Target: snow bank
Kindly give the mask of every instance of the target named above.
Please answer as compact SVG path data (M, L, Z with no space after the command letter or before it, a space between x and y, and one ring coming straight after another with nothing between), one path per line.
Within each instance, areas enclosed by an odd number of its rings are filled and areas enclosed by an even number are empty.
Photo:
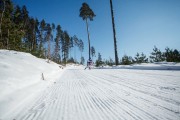
M61 69L60 68L58 64L52 62L48 63L47 64L47 60L37 58L34 56L28 53L19 52L15 51L4 50L0 50L0 116L5 113L10 111L9 110L16 107L23 102L27 102L26 99L29 101L38 95L38 93L42 91L49 85L59 78L63 70ZM42 80L42 73L44 76L45 80Z
M99 68L110 69L114 68L112 69L133 69L148 70L180 70L180 63L168 62L157 62L155 63L144 63L140 64L126 65L112 66L113 67L108 66L98 67Z

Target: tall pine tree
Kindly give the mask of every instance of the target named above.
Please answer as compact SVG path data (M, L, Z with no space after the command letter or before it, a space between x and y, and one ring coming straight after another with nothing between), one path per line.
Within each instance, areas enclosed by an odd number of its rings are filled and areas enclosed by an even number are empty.
M57 25L56 32L55 44L54 57L54 58L57 63L60 63L61 62L60 51L60 43L62 34L62 30L60 25Z
M91 47L90 42L90 38L88 24L88 19L90 19L90 21L93 21L93 18L96 16L92 10L87 3L83 3L81 8L80 9L80 15L78 16L82 17L82 19L86 21L87 30L88 38L89 52L89 61L91 59L90 54L90 45Z
M48 53L47 54L48 58L48 62L50 62L51 56L51 48L52 34L52 29L50 24L47 24L46 29L47 33L46 31L46 38L45 36L47 43L48 41Z

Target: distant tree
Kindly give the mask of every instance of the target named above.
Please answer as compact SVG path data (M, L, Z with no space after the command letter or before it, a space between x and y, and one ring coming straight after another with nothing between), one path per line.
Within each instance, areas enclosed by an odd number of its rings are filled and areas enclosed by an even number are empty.
M19 44L19 41L16 41L15 37L19 37L18 34L14 33L19 29L17 27L16 29L14 22L13 24L13 20L14 14L13 15L14 10L13 3L9 0L1 0L0 3L0 43L3 49L7 48L6 49L10 48L11 49L15 48L16 44L12 44L18 42ZM10 45L11 43L11 47Z
M113 34L114 38L114 43L115 57L115 64L118 65L118 59L117 46L116 36L115 25L114 18L113 7L112 0L110 0L111 16L112 18Z
M165 47L165 51L164 56L167 62L172 62L173 60L173 50L167 47L166 49Z
M46 40L47 42L48 40L48 62L51 62L49 61L51 58L51 48L52 34L52 29L50 24L47 24L46 29L47 33L46 31L46 38L45 36Z
M134 59L135 59L134 62L135 63L141 63L140 58L140 57L139 53L137 53Z
M92 59L93 61L93 57L94 57L96 52L94 47L92 45L91 49L91 53Z
M176 48L173 52L174 63L175 62L180 62L180 53Z
M53 22L51 26L52 30L52 41L54 38L53 37L55 29L55 27L56 27L54 23Z
M141 53L141 57L139 53L137 53L135 57L135 61L133 62L138 63L147 63L148 62L148 58L145 57L147 56L143 53Z
M74 59L72 57L68 59L67 62L68 63L74 63Z
M55 30L55 26L56 27L54 23L52 23L51 27L52 25L52 31Z
M102 61L102 57L100 53L98 53L98 61Z
M82 53L84 49L84 44L82 40L80 38L79 42L78 47L79 45L79 49L81 53L81 61L82 59ZM79 62L82 63L82 62L83 61Z
M39 37L38 35L39 39L39 47L38 51L39 53L39 57L44 57L44 51L43 44L45 41L44 40L45 36L44 35L46 24L44 19L40 22L39 31Z
M77 62L76 57L76 47L78 47L79 41L79 40L75 34L73 37L73 41L74 53L74 58L75 62Z
M69 48L70 43L69 45L70 41L70 37L68 33L66 32L68 31L64 31L62 35L62 40L61 38L62 42L62 47L63 61L65 65L66 63L68 58L69 50L70 46Z
M56 28L56 27L54 23L51 24L52 33L50 34L52 34L51 41L55 42L54 41L54 32ZM53 55L52 54L52 56L53 56Z
M55 62L60 63L61 62L60 51L60 43L62 32L61 27L59 24L56 29L57 32L56 33L55 44L54 57Z
M21 9L19 5L18 4L15 8L14 12L14 16L13 21L16 25L22 25L22 20Z
M28 28L29 28L28 24L30 19L29 20L30 16L29 18L29 13L26 7L27 6L23 6L21 11L22 21L23 24L22 25L21 31L23 32L22 43L22 47L24 52L25 50L27 52L29 47L28 36L27 32L28 34ZM40 57L40 54L39 55Z
M133 60L131 56L124 55L122 58L121 63L123 65L129 65L133 63Z
M100 53L98 53L98 59L96 61L96 67L101 66L103 64L102 57Z
M9 28L7 32L8 33L7 42L7 49L9 49L10 48L11 50L13 45L13 49L17 50L21 50L22 46L21 48L21 38L24 36L22 30L23 24L23 20L21 12L21 10L20 6L16 5L18 6L15 6L13 13L13 15L11 15L12 20L11 18L10 22L11 20L11 26L9 26ZM12 41L12 37L14 38Z
M73 37L70 37L70 41L69 45L70 49L69 48L70 58L72 57L72 52L71 54L72 50L73 46L74 47ZM74 58L73 59L74 61Z
M80 64L82 64L82 66L85 62L85 60L83 56L82 55Z
M151 62L160 62L165 60L163 53L155 46L154 47L153 51L150 56Z
M88 37L89 51L89 61L91 59L90 56L90 39L88 25L88 19L90 19L90 21L93 21L93 18L96 16L92 10L87 3L83 3L81 8L80 9L80 15L78 16L82 17L82 19L86 21L87 31Z
M105 64L111 66L115 65L115 64L112 58L109 58L109 60L105 60Z
M36 44L36 36L35 38L36 34L35 29L36 24L36 20L34 18L30 18L28 23L27 34L26 32L27 38L27 43L29 50L30 54L31 53L35 50Z
M180 54L178 50L176 49L174 50L167 47L168 48L165 48L164 56L166 61L169 62L180 62Z
M0 40L2 40L2 25L5 9L6 11L6 0L1 0L0 3L1 16L0 21Z
M27 23L29 18L28 12L29 13L27 10L26 6L24 5L22 8L22 13L21 11L23 22L23 26L22 31L25 32L25 28L27 27Z
M35 22L35 29L34 33L35 31L34 36L35 34L34 38L35 36L34 40L34 44L33 42L34 48L33 46L34 50L33 48L34 51L34 55L35 53L38 57L39 56L38 51L38 46L39 48L38 43L39 37L38 36L40 32L39 27L40 23L38 19L36 17Z

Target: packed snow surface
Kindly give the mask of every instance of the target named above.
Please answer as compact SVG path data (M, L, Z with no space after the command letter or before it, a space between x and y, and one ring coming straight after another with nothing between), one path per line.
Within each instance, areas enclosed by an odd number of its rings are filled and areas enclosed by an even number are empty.
M172 70L173 66L178 66L178 64L174 64L170 65L172 69L160 70L147 70L147 65L145 65L146 69L120 69L112 67L108 69L98 69L84 70L83 66L68 65L63 71L59 69L54 62L49 69L43 68L43 70L54 71L54 76L52 76L45 81L41 80L41 76L35 80L30 78L23 84L29 83L30 79L35 82L37 80L38 87L34 87L34 83L29 87L22 87L23 92L28 88L27 95L21 94L19 95L27 98L23 98L16 101L15 95L21 91L13 91L16 87L12 85L18 85L17 81L23 81L25 78L24 71L29 69L22 68L22 78L9 70L13 66L5 67L8 64L12 64L19 68L22 64L19 60L11 63L11 59L16 59L17 55L23 56L24 62L27 60L31 63L32 56L29 54L23 54L19 53L10 55L8 59L4 57L4 54L11 54L6 51L4 52L0 51L0 76L4 76L5 72L7 75L0 79L1 84L0 89L4 86L4 90L8 85L12 95L9 101L6 96L10 97L8 92L3 93L6 95L0 94L0 119L5 120L77 120L180 120L180 70ZM40 63L48 64L41 59L37 59L41 62L33 62L37 65L30 65L29 71L26 75L33 77L32 72L37 72L37 76L42 72L41 69L37 69L35 66L39 66ZM12 100L17 102L17 106L14 104L8 104ZM9 111L2 109L7 105L9 106ZM8 75L10 77L14 75L14 80L7 79ZM57 76L56 70L63 75ZM10 85L3 81L9 81ZM48 83L53 83L47 85L43 85ZM51 80L55 82L47 82ZM34 90L30 90L31 86ZM42 89L37 93L38 89ZM33 97L26 97L33 95ZM3 58L5 61L2 62Z

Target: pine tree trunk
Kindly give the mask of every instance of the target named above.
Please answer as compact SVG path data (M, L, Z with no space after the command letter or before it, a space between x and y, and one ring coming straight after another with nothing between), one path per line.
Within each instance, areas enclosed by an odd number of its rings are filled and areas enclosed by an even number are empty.
M59 60L61 64L61 45L59 43Z
M90 37L89 33L88 24L87 17L86 20L86 24L88 37L89 50L89 61L91 59L90 54Z
M110 0L110 2L111 14L112 20L113 32L114 40L114 44L115 58L115 64L118 65L118 58L117 47L116 34L115 28L114 17L113 9L112 0Z
M48 64L50 61L50 38L48 41Z
M43 56L41 54L41 50L42 46L41 48L42 44L41 40L40 40L38 52L39 52L39 57Z
M5 10L5 0L2 2L4 3L4 7L2 12L0 24L0 38L1 36L0 40L2 40L2 26L1 28L2 24L3 17Z
M8 28L8 32L7 45L7 49L9 49L9 30Z
M81 52L81 64L82 62L82 50Z
M43 51L42 48L43 44L42 46L42 39L40 38L39 51L39 55L41 58L43 53L41 52Z
M34 38L33 49L34 53L36 51L36 47L37 43L35 29L34 31Z
M76 64L76 46L74 44L74 60Z

